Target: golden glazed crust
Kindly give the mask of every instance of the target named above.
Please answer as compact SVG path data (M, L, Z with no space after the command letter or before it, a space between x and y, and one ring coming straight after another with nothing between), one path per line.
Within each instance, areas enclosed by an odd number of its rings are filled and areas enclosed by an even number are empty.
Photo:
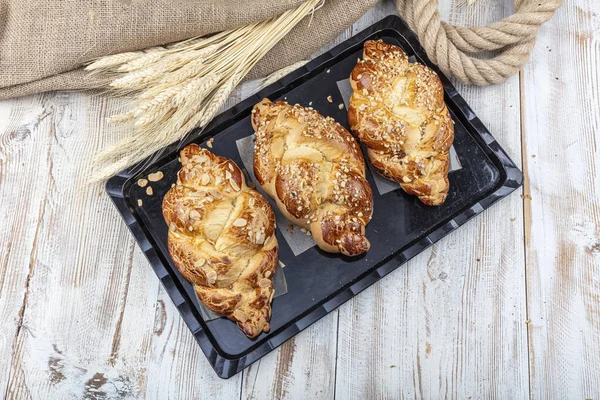
M360 148L350 133L329 117L325 118L317 112L297 105L293 106L281 101L274 103L265 98L253 108L252 124L256 134L254 158L254 171L258 181L268 195L275 199L280 210L290 221L311 232L318 246L325 251L353 256L367 252L370 245L365 236L365 226L370 221L373 209L373 200L371 188L365 178L364 161Z
M210 309L233 320L248 337L252 338L270 329L271 303L274 292L272 279L278 260L278 246L275 234L275 220L273 212L265 198L256 191L247 187L243 174L234 162L226 158L217 156L193 143L180 152L182 165L176 185L167 192L162 204L163 215L169 228L168 239L168 248L174 263L183 276L193 284L200 300Z
M449 161L449 151L454 138L454 125L444 101L444 90L439 77L425 65L409 63L406 54L399 47L379 41L365 41L363 57L351 72L350 81L353 90L348 109L348 116L351 129L361 142L368 147L368 155L372 164L382 175L399 183L403 190L416 196L426 205L440 205L445 201L449 187L448 177Z

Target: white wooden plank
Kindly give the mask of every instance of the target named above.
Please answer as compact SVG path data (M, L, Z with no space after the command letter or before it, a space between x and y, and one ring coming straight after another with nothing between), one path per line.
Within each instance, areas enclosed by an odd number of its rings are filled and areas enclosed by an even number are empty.
M120 398L165 397L188 398L198 393L213 392L216 398L239 398L240 380L235 378L228 381L214 380L214 373L168 298L159 292L157 279L100 185L89 186L85 183L91 169L89 160L98 149L126 133L117 134L104 128L104 119L122 106L120 102L90 95L57 93L39 96L40 106L31 108L36 112L34 122L44 117L45 125L40 124L34 142L43 149L31 147L28 160L32 179L16 181L10 186L17 194L35 199L37 194L44 199L41 206L35 202L34 210L23 209L35 220L16 224L35 230L34 248L27 249L27 262L17 266L30 276L22 327L13 346L15 350L7 390L7 397L60 398ZM19 241L19 231L12 238Z
M516 193L452 234L340 308L336 398L524 398L528 397L528 379L522 211L522 201ZM517 76L502 85L481 88L458 85L458 90L517 163L521 157L519 106L519 82ZM499 18L511 11L483 0L466 10L461 2L442 2L443 17L457 24L475 25Z
M600 139L598 133L600 129L600 3L594 0L567 0L551 21L542 28L535 50L523 73L525 159L529 178L526 189L531 198L526 198L527 276L531 377L532 398L569 398L592 399L600 398Z
M48 179L47 171L38 167L47 165L48 160L48 139L44 132L49 130L48 113L39 96L32 96L15 101L0 101L0 197L2 205L0 216L0 321L0 393L4 396L11 373L12 359L19 349L15 340L17 334L21 329L23 311L27 302L28 288L36 244L40 241L38 219L43 212L47 201L44 188Z

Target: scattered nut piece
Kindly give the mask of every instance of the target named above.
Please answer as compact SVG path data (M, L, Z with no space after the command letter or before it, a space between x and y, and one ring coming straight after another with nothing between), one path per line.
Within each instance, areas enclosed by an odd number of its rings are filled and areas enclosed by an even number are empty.
M147 195L153 195L153 190L151 186L148 186L146 190Z
M139 179L137 182L138 186L142 187L143 189L143 187L147 186L148 182L148 180L144 179Z
M214 148L213 147L214 138L210 138L207 142L207 146L210 148Z
M149 174L148 176L148 180L152 182L155 182L161 180L164 176L164 175L161 171L157 171L157 172Z
M137 202L138 207L142 207L143 203L144 202L140 199L138 199Z
M332 103L333 102L332 97L331 95L327 97L327 101L330 103Z
M210 176L206 173L204 173L201 180L201 184L205 186L206 185L210 182Z

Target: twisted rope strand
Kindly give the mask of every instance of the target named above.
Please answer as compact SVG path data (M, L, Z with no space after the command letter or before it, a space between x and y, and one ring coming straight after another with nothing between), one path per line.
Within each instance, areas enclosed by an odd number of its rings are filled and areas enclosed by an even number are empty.
M445 74L454 76L463 83L479 85L486 85L500 83L518 72L528 60L535 43L536 36L542 24L550 20L554 13L562 4L564 0L518 0L515 14L484 27L457 27L441 21L438 9L438 0L396 0L397 11L417 34L428 56ZM499 51L498 55L489 59L476 58L471 55L485 51Z

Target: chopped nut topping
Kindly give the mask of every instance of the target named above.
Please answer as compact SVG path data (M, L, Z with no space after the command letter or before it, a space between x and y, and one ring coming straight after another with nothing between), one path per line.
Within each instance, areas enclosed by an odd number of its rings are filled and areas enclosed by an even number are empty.
M212 269L208 269L207 267L206 276L207 279L209 284L214 284L216 281L218 276L216 271Z
M240 191L240 188L236 182L232 179L230 179L229 182L232 188L236 191Z
M271 282L269 279L263 278L258 283L258 284L260 288L266 288L270 286Z
M201 180L201 184L203 185L207 185L210 181L210 177L208 173L204 173Z
M237 218L233 223L234 226L239 227L243 227L247 225L247 223L246 219L241 218Z
M233 315L236 320L237 320L242 323L246 322L248 318L247 314L241 310L237 309L233 312Z
M198 268L203 266L206 262L206 260L202 258L198 259L194 264L195 267L199 267Z
M195 210L191 210L190 213L190 218L194 219L198 219L200 218L200 214L199 212Z

